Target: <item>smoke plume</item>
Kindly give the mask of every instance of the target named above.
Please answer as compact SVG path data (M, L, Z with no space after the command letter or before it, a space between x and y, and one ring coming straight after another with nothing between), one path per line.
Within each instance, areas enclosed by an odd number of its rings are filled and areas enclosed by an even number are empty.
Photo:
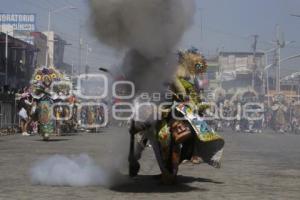
M30 170L30 175L32 184L58 186L89 186L98 185L106 187L111 187L126 183L129 181L128 176L124 175L128 172L128 160L127 162L129 148L128 146L129 142L128 131L125 129L115 129L118 130L105 139L105 151L98 155L97 156L97 163L89 156L85 154L67 156L61 155L55 155L48 157L43 157L33 164Z
M87 154L83 154L76 156L68 156L55 155L51 157L41 160L35 163L30 172L31 178L31 183L40 185L61 186L92 186L99 185L108 187L112 186L116 184L120 184L125 181L125 177L121 175L117 169L111 168L101 168L95 164L95 163Z
M124 58L122 65L124 72L129 80L133 81L138 90L155 91L159 90L165 81L168 81L176 70L176 58L175 54L177 45L187 28L191 25L195 10L195 4L194 0L90 0L91 16L95 33L101 42L112 47L116 50L124 50L127 52ZM88 155L72 156L67 157L65 156L56 155L39 161L30 169L32 184L64 186L84 186L95 185L110 186L122 183L122 177L119 172L121 171L117 166L125 166L121 164L110 163L107 168L100 168ZM121 147L127 148L119 152L110 152L109 158L111 161L112 155L119 156L116 160L121 163L126 160L128 150L126 144L130 143L120 137L116 140L113 140L112 148ZM123 134L128 140L128 135Z
M176 68L176 60L174 55L176 46L186 30L191 25L195 10L195 4L194 0L91 0L90 5L92 12L93 27L97 36L101 42L110 46L117 50L122 49L127 51L123 64L123 69L128 78L135 83L137 88L145 90L154 89L158 89L164 81L168 80L174 72Z

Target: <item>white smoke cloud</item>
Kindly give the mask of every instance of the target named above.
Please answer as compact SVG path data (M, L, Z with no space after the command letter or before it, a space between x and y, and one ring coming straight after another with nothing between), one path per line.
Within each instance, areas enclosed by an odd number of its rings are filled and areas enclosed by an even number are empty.
M127 183L129 181L128 175L123 175L128 173L128 154L129 148L127 144L129 144L129 135L127 129L117 129L117 132L112 132L109 138L106 138L106 147L105 152L102 152L98 158L96 163L88 154L72 155L67 156L65 155L55 155L48 157L44 157L33 164L30 170L31 183L36 185L59 186L72 186L76 187L81 186L93 186L97 185L107 187L111 187Z
M40 185L57 186L93 186L98 185L108 187L110 187L116 184L120 184L127 180L120 174L118 170L113 168L105 169L100 167L96 165L92 158L85 154L69 156L56 155L36 162L30 171L31 179L32 184Z

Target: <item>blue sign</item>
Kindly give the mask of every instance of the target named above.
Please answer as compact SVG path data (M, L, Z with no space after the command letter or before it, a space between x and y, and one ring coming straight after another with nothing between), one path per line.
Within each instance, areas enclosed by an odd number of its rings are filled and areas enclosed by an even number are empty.
M14 30L19 31L32 31L30 32L36 31L36 14L20 14L4 13L0 13L0 24L3 25L9 25L13 26Z
M30 32L35 32L36 30L36 14L31 13L27 14L23 13L0 13L0 25L3 26L12 26L14 31L14 37L18 38L24 41L32 44L34 39L30 36Z

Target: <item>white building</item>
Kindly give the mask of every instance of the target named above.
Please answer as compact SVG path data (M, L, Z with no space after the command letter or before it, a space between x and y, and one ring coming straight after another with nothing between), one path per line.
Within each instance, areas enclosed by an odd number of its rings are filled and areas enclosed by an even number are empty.
M240 88L247 88L252 87L252 81L254 77L254 86L257 91L261 91L262 84L262 72L266 62L264 53L258 52L255 55L255 60L253 52L220 52L219 57L219 62L220 72L219 77L223 88L227 90L235 89Z
M44 32L48 39L48 66L62 67L64 64L63 60L64 56L64 49L66 44L67 44L65 40L64 40L59 36L52 31L48 32Z

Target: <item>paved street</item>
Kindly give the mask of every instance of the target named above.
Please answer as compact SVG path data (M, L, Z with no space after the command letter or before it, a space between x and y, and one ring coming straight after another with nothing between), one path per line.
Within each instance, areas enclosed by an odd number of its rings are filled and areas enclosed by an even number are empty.
M97 199L104 200L109 199L113 200L122 199L204 199L239 199L300 199L300 136L291 135L253 134L243 134L223 133L226 140L226 146L223 165L221 169L217 170L205 165L195 167L190 164L182 165L180 169L179 183L175 186L161 186L151 175L157 174L158 170L150 148L145 152L142 162L141 176L124 184L109 189L104 187L97 186L89 187L55 187L32 185L30 181L29 171L33 163L39 158L56 154L67 155L85 153L95 159L98 165L105 165L109 159L119 159L113 152L113 140L124 131L114 128L95 134L82 134L64 137L58 137L52 142L42 142L38 136L29 137L13 136L0 137L0 200L22 199L65 200L74 200L81 199L92 200ZM116 144L122 151L126 151L127 147Z

